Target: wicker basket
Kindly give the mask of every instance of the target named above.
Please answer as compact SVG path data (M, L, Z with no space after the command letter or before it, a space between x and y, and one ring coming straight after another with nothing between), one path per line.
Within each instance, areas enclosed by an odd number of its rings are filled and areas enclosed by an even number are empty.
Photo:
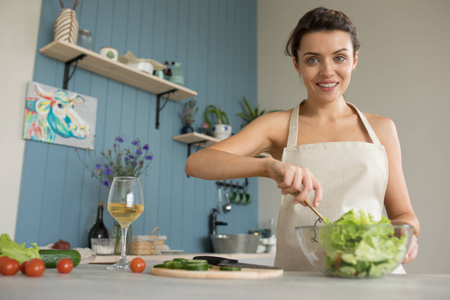
M131 243L130 255L159 255L162 248L166 239L166 236L160 236L160 231L159 227L157 227L151 231L149 235L136 236L132 236ZM157 231L157 235L151 235L156 231Z

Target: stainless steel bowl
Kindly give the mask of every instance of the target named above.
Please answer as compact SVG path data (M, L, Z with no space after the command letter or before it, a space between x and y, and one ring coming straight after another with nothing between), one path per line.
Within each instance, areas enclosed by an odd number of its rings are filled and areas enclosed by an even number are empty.
M211 239L213 247L215 253L256 253L260 240L259 235L247 234L219 234L217 235L211 235Z

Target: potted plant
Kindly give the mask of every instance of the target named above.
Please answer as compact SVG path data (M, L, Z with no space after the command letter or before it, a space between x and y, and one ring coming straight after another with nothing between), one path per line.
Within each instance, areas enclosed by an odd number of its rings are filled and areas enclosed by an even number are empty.
M220 109L220 106L209 105L206 109L204 116L204 120L209 126L212 132L213 136L221 140L228 138L231 134L232 128L229 124L229 119L226 113ZM213 118L211 123L209 116L212 114Z
M243 122L241 125L241 129L247 125L257 118L261 116L267 112L264 110L259 111L259 106L256 106L254 109L245 97L243 99L243 104L244 112L236 114L238 116L242 118ZM271 110L273 111L268 111L270 112L274 112L279 110Z
M196 100L193 98L188 101L182 105L182 110L180 114L180 117L183 124L183 128L181 130L181 134L193 132L194 128L193 129L192 125L195 121L195 116L198 111L198 107L196 107Z

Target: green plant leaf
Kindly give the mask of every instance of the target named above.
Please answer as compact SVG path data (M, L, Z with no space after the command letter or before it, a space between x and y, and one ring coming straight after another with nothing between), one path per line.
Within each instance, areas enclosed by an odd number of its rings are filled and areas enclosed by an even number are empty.
M255 112L253 108L244 96L243 100L246 110L248 111L250 115L255 116Z

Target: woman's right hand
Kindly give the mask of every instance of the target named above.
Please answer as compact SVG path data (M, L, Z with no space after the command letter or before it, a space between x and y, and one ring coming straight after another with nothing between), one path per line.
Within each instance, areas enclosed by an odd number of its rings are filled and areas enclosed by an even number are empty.
M313 202L313 206L317 207L322 200L323 191L320 184L308 168L297 166L275 160L268 165L268 172L270 177L277 182L278 188L280 188L283 195L290 194L294 196L293 203L300 203L304 206L308 206L305 201L309 199L308 196L314 189L315 193Z

